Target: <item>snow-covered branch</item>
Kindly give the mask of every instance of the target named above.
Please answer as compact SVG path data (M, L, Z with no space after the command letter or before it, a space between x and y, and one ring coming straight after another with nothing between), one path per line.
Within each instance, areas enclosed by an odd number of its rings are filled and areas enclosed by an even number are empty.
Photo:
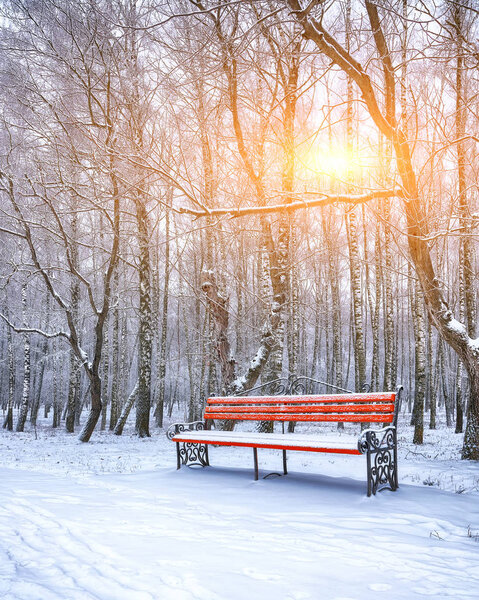
M60 337L70 340L70 336L66 332L62 331L51 333L46 332L42 330L36 328L24 327L18 327L13 324L3 313L0 313L0 316L11 329L17 333L32 334L37 334L49 339Z
M180 207L179 212L195 216L197 218L209 216L224 216L228 215L232 218L258 214L262 215L280 212L291 212L302 209L322 206L326 206L337 203L356 205L366 203L376 199L383 199L395 197L402 197L403 193L401 189L393 189L391 190L380 190L369 192L365 194L356 194L330 195L319 192L311 192L300 195L319 195L319 198L309 199L302 199L286 204L278 204L263 206L229 207L220 208L203 211L192 209L185 207Z

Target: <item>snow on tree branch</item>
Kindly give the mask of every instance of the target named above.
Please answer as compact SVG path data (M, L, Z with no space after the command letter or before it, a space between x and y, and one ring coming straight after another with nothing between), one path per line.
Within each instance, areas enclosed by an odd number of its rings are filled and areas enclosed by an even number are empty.
M269 214L279 212L289 212L312 207L326 206L337 203L356 205L366 203L375 199L383 199L395 197L403 197L403 192L399 189L393 189L391 190L379 190L370 192L363 194L328 195L321 192L310 192L305 194L312 195L310 194L319 195L322 197L309 200L303 199L287 204L279 204L264 206L228 207L213 209L206 211L192 209L185 207L180 207L179 212L186 214L192 215L197 218L209 216L229 216L233 218L257 214Z
M18 327L13 324L3 313L0 313L0 318L2 318L11 329L17 333L23 333L27 334L31 333L33 334L37 334L49 339L60 337L70 340L70 336L66 332L62 331L50 333L44 331L36 328L24 327Z

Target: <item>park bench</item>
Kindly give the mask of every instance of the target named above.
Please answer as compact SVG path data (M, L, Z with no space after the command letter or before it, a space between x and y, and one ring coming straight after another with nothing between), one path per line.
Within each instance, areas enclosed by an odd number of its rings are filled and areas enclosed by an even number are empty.
M396 429L402 386L395 392L276 396L213 397L207 399L203 420L190 423L174 423L167 432L168 438L176 443L178 469L183 465L194 465L209 466L208 445L252 447L254 460L254 479L258 480L258 448L277 449L283 452L283 472L287 475L287 451L300 451L360 455L366 454L367 474L367 496L385 488L398 489L397 452L397 436ZM355 435L340 434L333 437L320 433L284 433L284 424L291 421L309 423L341 423L376 424L376 428L368 428ZM210 429L215 420L224 420L236 422L251 421L266 421L282 423L282 433L266 433Z

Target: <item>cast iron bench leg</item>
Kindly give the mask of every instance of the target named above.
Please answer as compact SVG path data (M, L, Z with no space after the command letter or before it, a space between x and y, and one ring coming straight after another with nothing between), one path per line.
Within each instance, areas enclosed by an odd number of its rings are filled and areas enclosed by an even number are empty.
M207 444L191 442L176 442L177 446L177 469L180 469L180 465L193 466L200 466L204 467L209 465L208 448Z
M288 473L287 468L287 460L286 451L284 448L282 452L283 454L283 470L285 476Z
M394 492L398 487L397 456L397 434L395 426L392 427L386 427L381 430L368 430L364 431L359 443L359 448L361 452L366 452L367 460L367 493L368 497L376 494L376 492L389 487Z
M255 447L253 448L254 460L254 478L256 482L258 479L258 463L257 448Z

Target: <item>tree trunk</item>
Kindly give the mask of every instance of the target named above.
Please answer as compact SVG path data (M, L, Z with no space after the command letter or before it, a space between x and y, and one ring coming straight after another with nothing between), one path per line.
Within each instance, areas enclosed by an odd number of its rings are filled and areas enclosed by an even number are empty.
M53 409L52 428L56 428L60 426L61 416L61 407L60 396L58 388L58 367L57 362L58 358L56 352L56 344L54 344L53 351L53 389L52 393L53 397Z
M148 217L142 198L137 198L136 203L139 249L139 334L138 357L138 396L136 406L136 433L141 437L150 437L149 424L151 397L151 376L152 340L151 274Z
M163 295L161 325L161 331L158 366L158 403L156 420L158 427L163 427L163 421L165 398L165 388L167 348L168 319L169 299L170 259L170 213L167 206L165 217L165 260L163 284Z
M446 359L444 345L440 338L438 350L441 376L441 386L444 403L446 420L446 426L450 428L453 424L453 419L454 405L448 383L449 385L447 374L450 370L450 368L446 368Z
M108 401L109 379L110 357L110 340L108 324L108 319L105 324L103 339L103 345L102 376L102 390L101 394L102 402L102 410L101 415L100 430L104 431L106 428Z
M460 311L460 319L465 321L468 333L471 338L475 338L476 318L476 308L474 284L475 275L474 268L474 249L471 228L471 217L467 193L466 172L466 143L464 139L466 133L467 111L468 100L466 94L464 79L465 74L464 55L464 41L466 34L464 24L465 6L450 2L453 13L453 23L455 34L456 56L456 117L455 121L457 142L456 146L457 156L458 191L459 216L460 226L462 234L459 239L459 289Z
M9 431L13 431L13 411L15 387L15 369L14 352L11 327L7 326L6 330L7 340L8 371L8 394L7 411L3 426L5 428ZM5 314L8 314L5 309Z
M73 434L75 426L75 417L80 395L81 371L81 367L75 355L73 349L70 352L70 371L67 404L67 413L65 423L66 431Z
M70 366L69 383L67 405L67 414L65 422L65 428L68 433L74 433L77 408L80 396L81 370L81 366L72 347L70 351ZM71 224L71 236L73 241L70 253L71 255L71 262L74 269L78 270L79 264L78 247L76 243L78 236L78 217L75 204L72 199L71 204L72 211ZM74 276L71 281L70 292L70 307L73 323L77 329L79 325L80 285L79 280Z
M415 388L412 421L414 428L413 444L422 444L424 431L424 413L426 378L426 326L424 316L424 310L421 289L418 282L413 279L411 280L412 286L411 296L412 306L414 335L415 343L414 351L415 357L414 369L415 377Z
M34 402L33 402L31 410L30 418L32 425L36 426L39 408L40 408L45 369L47 362L47 356L49 347L47 338L44 338L39 345L39 350L40 356L38 362L39 369ZM48 294L46 298L45 309L46 316L45 323L46 330L48 330L50 324L51 310L51 298ZM45 410L47 413L47 402L45 402Z
M36 426L37 422L38 414L41 402L42 392L44 377L48 348L48 343L45 338L39 345L38 349L40 354L39 363L39 367L38 378L36 382L35 398L31 408L30 419L32 425Z
M90 364L83 355L83 367L89 379L91 405L89 414L78 439L83 442L88 442L96 426L102 410L102 401L101 397L102 385L100 374L101 363L104 346L104 333L107 322L111 301L113 275L118 266L120 235L120 197L115 167L114 155L110 146L113 131L111 126L108 132L108 137L106 145L109 157L109 172L112 189L113 214L112 227L113 240L108 264L103 283L103 304L97 315L94 333L94 343L93 358ZM79 348L76 346L77 353L81 355Z
M362 309L362 292L360 263L356 215L354 209L346 217L348 235L348 239L350 271L350 280L352 299L352 319L354 327L354 348L355 370L355 387L358 392L362 391L366 380L366 361Z
M232 355L228 334L229 319L228 300L219 293L216 278L212 271L201 272L201 287L206 296L209 310L213 320L215 333L214 338L215 350L219 361L221 372L223 390L227 393L231 386L235 378L235 362Z
M459 359L457 362L456 377L456 391L455 396L456 418L455 433L463 433L463 373L464 371L462 363Z
M384 260L383 276L384 286L384 324L385 362L383 390L394 390L394 368L395 350L394 346L395 342L394 319L394 299L392 285L392 257L390 221L390 200L386 199L383 206L384 228L384 242L383 246Z
M434 368L434 373L432 373L432 360L431 363L431 374L430 376L432 380L430 400L429 406L430 410L429 429L435 430L437 425L436 419L437 415L437 399L439 392L439 379L440 375L439 364L438 356L439 344L437 344L436 353L436 358ZM431 353L432 356L432 350Z
M120 315L119 304L120 300L119 293L119 269L116 268L113 278L113 285L116 295L116 302L113 309L112 322L112 362L113 372L111 389L109 431L114 430L119 416L120 408L119 388L121 383L122 373L120 369L121 360L120 345Z
M24 371L23 382L22 399L16 429L17 432L23 432L28 412L29 404L30 400L31 374L30 349L30 334L27 333L23 334L24 344ZM27 285L23 284L21 289L22 305L23 326L27 327L27 319L26 315L27 309Z
M138 391L138 380L137 380L129 396L124 405L120 416L118 419L114 429L114 435L122 435L123 430L127 420L132 407L135 401Z
M102 408L101 393L101 378L98 373L92 372L90 376L90 395L91 407L86 421L79 436L79 440L82 442L88 442L92 434L101 415Z
M376 228L375 239L375 300L371 320L373 343L371 369L371 378L370 382L372 391L379 391L379 369L380 365L379 344L380 316L382 293L381 295L382 281L381 250L380 229L380 225L378 221Z
M343 375L342 340L340 286L337 262L335 258L335 249L333 246L333 236L335 237L338 232L331 230L331 215L328 223L327 223L324 209L321 214L323 233L327 255L327 259L328 277L331 296L332 338L332 351L334 379L334 385L340 388L344 386ZM344 425L340 422L337 429L343 429Z

